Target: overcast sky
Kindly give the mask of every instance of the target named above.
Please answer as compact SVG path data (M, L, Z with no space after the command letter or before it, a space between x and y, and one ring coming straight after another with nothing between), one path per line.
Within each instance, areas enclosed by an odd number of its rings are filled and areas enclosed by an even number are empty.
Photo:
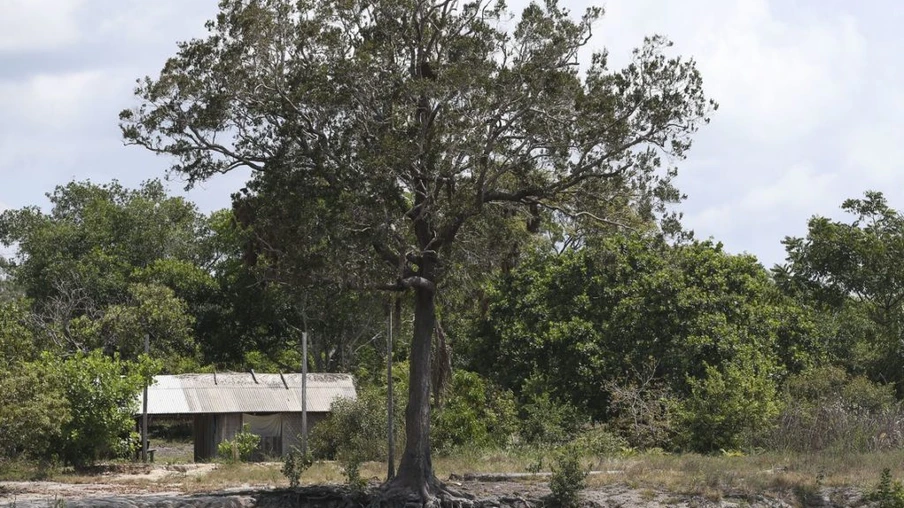
M806 220L815 214L841 218L839 203L870 188L885 192L893 207L904 208L904 173L899 168L904 156L904 74L899 53L904 44L904 5L892 0L857 2L834 0L608 0L604 19L596 28L592 46L609 48L613 66L621 65L646 34L660 33L675 41L675 52L698 60L707 93L721 104L711 124L700 132L688 159L680 164L677 185L689 198L678 208L698 237L721 240L729 251L754 253L767 267L784 259L782 237L805 234ZM117 124L117 112L136 103L131 93L135 78L156 74L175 49L175 42L204 35L203 22L215 15L217 0L0 0L0 209L48 204L43 194L72 179L106 182L114 178L131 187L148 178L163 178L169 161L134 147L123 147ZM228 206L231 193L241 187L248 173L219 176L188 193L204 212ZM590 2L559 0L578 14ZM171 191L181 192L182 182L170 182Z

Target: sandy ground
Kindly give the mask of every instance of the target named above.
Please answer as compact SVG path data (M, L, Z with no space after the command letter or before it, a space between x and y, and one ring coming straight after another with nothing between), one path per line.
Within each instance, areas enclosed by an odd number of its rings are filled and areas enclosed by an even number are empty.
M224 506L240 508L246 507L283 506L275 497L282 491L244 485L235 489L215 492L186 494L181 487L185 479L202 476L214 470L217 464L186 464L145 466L88 477L86 483L34 482L0 482L0 506L14 506L18 508L33 508L50 506L97 507L213 507ZM584 507L620 507L624 508L647 507L673 507L692 508L719 507L782 508L796 506L823 506L832 507L867 506L859 493L851 489L825 489L804 504L800 499L742 495L735 497L727 495L719 499L708 499L701 496L680 495L651 489L633 488L619 484L585 490L582 495ZM550 493L544 478L510 480L461 478L453 477L446 482L452 488L486 502L485 506L525 508L542 504L541 500ZM325 491L343 489L327 486Z
M181 480L204 475L215 469L217 464L185 464L175 465L141 466L123 471L104 473L92 479L96 481L81 483L69 483L46 481L16 482L0 481L0 506L19 505L23 502L42 500L70 500L116 496L159 495L171 495L176 496L181 494ZM174 482L166 482L170 478Z

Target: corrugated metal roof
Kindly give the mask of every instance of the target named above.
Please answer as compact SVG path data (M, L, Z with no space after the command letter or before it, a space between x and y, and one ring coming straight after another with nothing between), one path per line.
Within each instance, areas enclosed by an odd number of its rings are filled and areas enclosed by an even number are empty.
M198 414L209 413L240 413L301 412L301 388L302 374L281 374L219 373L215 374L188 374L155 376L153 384L148 387L148 415ZM344 374L309 373L307 380L307 411L312 412L327 412L334 400L341 397L356 399L356 394L352 376ZM144 396L139 395L139 413Z

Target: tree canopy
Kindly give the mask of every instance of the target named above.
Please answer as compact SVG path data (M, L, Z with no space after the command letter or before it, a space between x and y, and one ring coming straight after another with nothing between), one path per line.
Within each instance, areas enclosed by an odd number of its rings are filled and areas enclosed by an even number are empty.
M689 395L696 379L706 378L709 368L723 369L730 364L741 364L767 378L783 377L788 371L798 371L821 359L818 345L810 343L815 318L796 306L794 301L780 294L761 265L753 257L727 255L718 244L694 243L671 247L660 242L637 236L612 238L598 246L564 253L536 255L499 279L489 291L487 309L470 344L468 356L478 371L518 392L536 376L551 380L552 395L589 413L600 421L607 418L610 394L603 388L613 380L633 378L654 361L655 369L651 376L667 384L673 393Z
M784 241L789 262L774 269L778 281L787 292L810 304L825 309L827 317L833 318L836 328L831 348L856 372L870 375L873 379L897 383L899 392L904 389L904 351L901 346L904 329L904 270L900 262L904 253L904 216L890 207L881 192L867 192L862 199L847 199L842 205L843 210L854 217L850 223L817 216L809 220L807 236L800 238L788 237Z

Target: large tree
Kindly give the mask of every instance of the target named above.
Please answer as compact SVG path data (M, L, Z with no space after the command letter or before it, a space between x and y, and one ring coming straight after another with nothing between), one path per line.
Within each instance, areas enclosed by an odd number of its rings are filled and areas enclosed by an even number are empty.
M841 208L854 218L849 221L838 221L818 216L809 219L806 237L789 237L784 240L787 252L787 263L774 268L775 278L785 290L821 309L828 320L835 322L834 343L829 344L840 360L857 373L867 374L875 380L896 383L899 393L904 393L904 272L901 260L904 255L904 215L890 207L882 193L870 191L861 199L846 199Z
M648 38L625 69L610 72L605 51L589 55L589 65L580 73L579 57L602 10L593 8L576 21L553 1L530 5L512 25L504 3L466 3L453 0L223 0L206 38L183 42L157 78L145 78L136 89L139 105L120 114L125 141L176 158L172 168L194 182L244 166L254 172L244 198L278 203L294 221L282 225L304 233L291 254L276 245L274 249L306 260L313 279L355 287L413 292L414 319L404 455L389 494L415 494L426 504L443 491L433 473L429 436L431 338L435 327L437 290L462 240L481 231L492 241L493 229L472 227L489 217L561 215L578 220L612 222L612 203L648 214L673 193L666 164L682 158L692 143L690 138L715 106L704 97L701 79L693 62L665 56L665 39Z

